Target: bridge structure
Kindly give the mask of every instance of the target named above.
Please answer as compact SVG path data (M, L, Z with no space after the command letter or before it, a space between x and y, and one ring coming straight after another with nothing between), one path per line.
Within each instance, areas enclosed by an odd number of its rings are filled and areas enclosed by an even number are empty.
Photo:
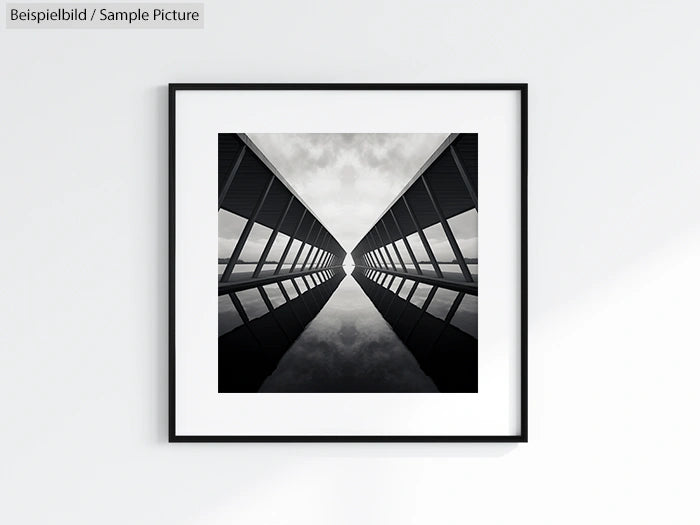
M458 239L464 232L457 230L462 225L450 220L472 210L478 214L478 134L452 134L441 144L384 212L351 252L355 266L353 276L397 335L415 356L422 368L444 392L476 392L478 388L477 365L478 332L477 313L478 279L468 263L479 259L465 257ZM437 257L435 245L436 237L446 246Z
M245 225L233 248L219 281L219 295L277 283L296 277L307 277L327 269L336 269L341 267L346 254L340 244L288 185L272 164L245 134L219 134L219 207L247 220ZM247 271L235 271L255 223L269 228L271 232L255 265ZM284 234L288 239L279 260L274 261L268 256L279 234Z
M442 143L350 252L354 265L353 278L441 391L477 392L477 332L478 258L466 258L460 244L465 235L455 218L471 211L475 221L478 208L477 134L452 134ZM219 277L219 392L255 391L276 368L288 349L331 298L346 275L342 265L346 252L248 136L241 134L219 134L219 208L246 220ZM257 223L270 232L257 261L243 263L240 258ZM281 233L286 241L279 257L271 258L269 253ZM439 250L434 239L442 241Z
M478 286L461 249L449 220L472 209L478 212L477 134L452 134L442 143L351 252L355 267L371 269L399 277L410 277L415 281L459 291L472 295L478 295ZM425 231L438 223L441 227L441 232L449 245L452 254L448 260L439 261ZM419 261L416 253L419 249L428 261ZM415 242L408 242L412 236Z

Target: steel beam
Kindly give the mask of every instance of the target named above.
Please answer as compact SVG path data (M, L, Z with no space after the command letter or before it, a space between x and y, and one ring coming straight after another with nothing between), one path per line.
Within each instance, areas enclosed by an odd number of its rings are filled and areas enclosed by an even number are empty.
M467 190L474 204L475 209L478 211L477 197L477 193L472 184L467 172L464 168L458 154L452 145L450 145L449 148L453 159L460 175L467 188Z
M290 302L292 300L291 299L286 290L282 284L282 282L277 282L278 286L286 302Z
M376 254L372 248L371 250L367 251L367 254L370 258L372 262L374 267L379 268L383 268L382 264L379 261Z
M383 216L379 222L381 222L383 228L386 233L388 241L393 247L396 254L398 260L404 272L408 273L406 267L400 254L394 241L392 240L385 222Z
M314 287L309 286L307 279L306 281L306 276L302 276L302 280L303 280L306 286L309 293L309 295L316 305L317 306L319 306L318 301L316 297L312 292L312 291Z
M422 271L420 267L412 249L403 231L400 226L398 221L396 218L392 209L389 209L390 213L399 232L401 236L408 253L415 267L418 274L422 276Z
M387 283L386 287L386 291L393 295L393 293L390 289L394 281L395 280L402 277L395 276L391 276L391 277ZM380 308L387 295L383 295L378 301L377 305L377 309L381 309Z
M449 243L452 249L453 253L465 279L469 282L475 282L467 266L463 256L451 229L425 177L421 177L421 179L434 209L442 226Z
M292 339L287 332L282 324L277 317L275 313L275 309L272 304L266 292L261 285L258 290L263 299L264 302L267 307L272 318L277 325L280 329L289 343L291 343Z
M299 229L306 214L306 208L304 208L302 212L301 216L285 248L278 264L274 272L275 275L277 275L281 269L284 261L290 249L292 244L295 239Z
M315 268L315 265L318 258L323 248L322 247L326 245L328 239L328 235L329 235L328 231L325 231L322 239L320 243L319 242L318 250L314 256L311 263L309 267L311 269Z
M260 273L265 263L265 261L273 245L277 235L285 219L294 199L292 194L285 208L269 238L264 248L260 258L253 273L253 277L257 277Z
M424 275L405 274L401 272L394 272L390 270L380 269L374 269L375 271L386 274L391 274L407 278L427 284L460 292L464 292L470 295L478 296L478 287L476 283L469 283L461 281L455 281Z
M311 247L305 258L304 262L299 270L303 271L311 255L311 254L316 246L316 244L323 228L319 221L319 229L313 243L309 243Z
M364 251L372 263L372 265L376 265L379 263L378 262L374 256L372 252L373 249L367 236L363 239L363 241Z
M376 267L379 269L388 269L388 265L384 264L382 259L380 259L380 255L377 249L376 248L372 250L371 254L374 259L376 263Z
M320 265L320 267L324 268L328 267L329 263L330 263L333 256L333 253L328 251L324 259Z
M240 255L255 222L259 213L263 206L266 198L272 185L275 180L275 177L271 175L268 183L259 197L254 209L245 226L222 275L221 280L223 282L227 281L230 277L237 260Z
M392 296L390 301L386 308L388 312L388 310L392 307L394 301L398 296L399 298L399 294L407 280L408 279L401 277L402 280L397 288L395 292L392 292Z
M242 149L228 174L223 187L220 191L218 201L218 209L220 209L231 185L239 168L242 161L247 148L245 144L244 144Z
M370 258L368 248L367 250L366 241L362 239L361 244L361 258L367 259L366 260L366 262L368 266L373 267L374 265L374 261Z
M323 269L325 261L329 258L330 253L326 250L324 250L324 252L321 258L318 262L317 267Z
M259 277L255 279L243 279L239 281L225 282L220 282L218 288L218 295L223 295L248 289L293 279L297 277L303 277L323 270L305 270L307 271L290 274L283 274L279 276L274 276L274 275Z
M414 214L405 196L406 195L402 195L402 200L408 211L410 217L423 244L427 254L436 273L439 278L444 277L438 265L432 250L423 231L420 227Z
M277 282L278 286L286 302L288 303L292 300L288 294L288 293L284 287L281 282ZM299 318L295 308L291 308L292 313L294 317L301 326L304 326L304 324Z
M398 318L399 319L402 317L406 310L409 304L411 304L410 301L414 294L417 288L419 283L418 281L414 281L414 283L409 293L405 299L405 303Z
M328 249L330 244L332 244L332 237L329 233L325 242L321 249L319 257L314 266L316 268L322 268L322 262L327 258L329 253Z
M461 291L454 300L452 305L445 318L442 326L433 344L433 348L435 346L442 336L447 327L451 322L459 307L462 301L465 294Z
M376 234L376 237L379 241L381 245L380 250L383 248L388 260L391 264L392 268L396 271L396 266L388 250L388 244L386 244L382 236L378 227L378 222L373 228Z
M406 341L409 341L416 327L419 323L423 317L433 298L438 288L439 287L433 286L430 291L421 309L421 312L419 317L414 323L409 333L406 337Z
M369 234L371 236L373 244L376 246L375 249L381 261L388 270L389 266L386 262L382 253L380 249L380 245L377 242L373 234L372 229L370 229Z
M448 324L451 322L459 307L465 294L466 293L460 292L455 299L445 319L445 323Z
M305 237L300 246L296 256L292 264L288 273L292 273L299 259L304 247L308 242L314 227L318 223L320 227L320 224L314 218Z
M298 295L299 298L302 294L301 290L296 282L294 278L290 278L290 280Z
M234 306L242 320L247 329L260 347L261 345L260 341L250 326L250 321L240 301L234 293L231 293L229 296L231 299Z

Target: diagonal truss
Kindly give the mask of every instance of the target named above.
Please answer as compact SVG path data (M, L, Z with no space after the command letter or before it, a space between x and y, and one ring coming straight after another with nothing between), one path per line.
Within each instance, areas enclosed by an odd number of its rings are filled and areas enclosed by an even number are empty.
M452 134L440 146L351 252L356 267L365 268L397 276L410 276L413 280L474 295L478 295L478 287L468 263L463 253L449 220L472 209L477 212L478 179L477 174L477 162L478 136L474 134ZM429 228L439 224L449 247L451 259L439 261L434 247L425 232ZM429 260L419 262L416 253L421 248ZM399 245L406 250L407 257L401 255Z
M219 208L246 219L245 225L229 257L219 282L219 296L303 276L311 276L319 272L340 267L346 253L338 242L289 186L277 170L246 134L219 134ZM240 271L240 257L250 240L250 234L255 224L260 224L272 230L252 271ZM269 261L270 250L281 232L289 237L279 261ZM298 249L291 249L295 241L299 242ZM274 264L274 269L265 270L265 266Z

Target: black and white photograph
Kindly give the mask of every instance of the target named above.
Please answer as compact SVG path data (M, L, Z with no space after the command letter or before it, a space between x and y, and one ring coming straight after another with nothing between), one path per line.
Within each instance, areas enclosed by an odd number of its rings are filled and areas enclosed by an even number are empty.
M220 133L218 137L218 392L424 392L478 392L478 133L413 134L357 133L274 134Z
M183 85L171 85L171 267L170 428L173 441L204 440L394 440L525 441L527 427L526 254L527 85L519 84L405 85Z

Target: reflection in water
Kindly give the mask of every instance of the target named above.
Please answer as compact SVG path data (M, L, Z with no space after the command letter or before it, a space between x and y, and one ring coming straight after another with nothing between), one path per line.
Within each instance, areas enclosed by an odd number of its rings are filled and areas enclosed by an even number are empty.
M266 379L261 388L260 392L438 392L432 380L423 372L413 356L374 307L356 281L345 278L324 307L282 358L276 370Z
M266 377L275 369L286 351L308 324L318 313L331 296L345 276L343 269L321 271L315 274L315 281L306 276L297 277L273 284L236 292L219 298L219 325L220 333L218 349L219 392L256 392Z
M477 392L478 196L478 136L474 134L450 134L405 189L353 249L346 261L356 264L351 280L340 267L348 253L291 190L271 164L246 135L219 133L219 392Z
M219 298L219 392L477 392L477 297L466 293L415 281L409 277L396 276L373 270L355 268L352 279L346 279L344 270L326 270L224 295Z
M477 320L476 297L467 294L429 285L398 276L388 280L383 272L356 268L352 275L396 334L411 351L424 371L442 392L478 392ZM395 288L396 281L400 282Z

